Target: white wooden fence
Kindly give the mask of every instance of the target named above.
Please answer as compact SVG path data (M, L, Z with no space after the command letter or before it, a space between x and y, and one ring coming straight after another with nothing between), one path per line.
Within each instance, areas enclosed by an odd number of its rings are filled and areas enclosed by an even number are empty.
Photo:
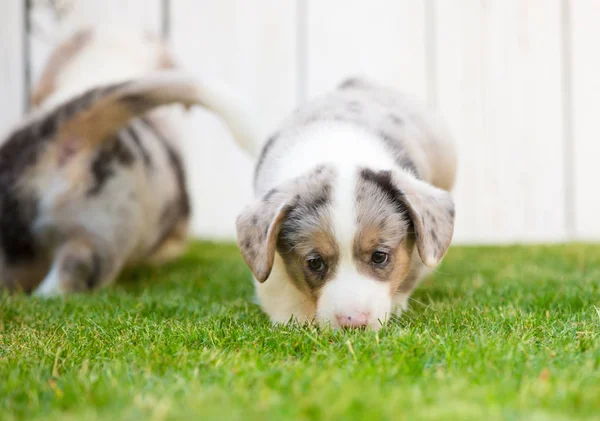
M266 133L304 99L325 92L348 75L365 74L415 95L442 111L460 144L459 184L456 190L457 214L456 242L479 242L600 240L600 46L600 0L74 0L0 0L0 130L17 120L25 112L27 92L51 49L62 37L81 25L109 22L132 25L163 34L170 42L179 61L192 72L221 77L253 101L259 125ZM195 207L194 232L206 236L232 238L234 217L251 196L251 163L236 147L216 118L198 110L190 121L188 151L190 175Z

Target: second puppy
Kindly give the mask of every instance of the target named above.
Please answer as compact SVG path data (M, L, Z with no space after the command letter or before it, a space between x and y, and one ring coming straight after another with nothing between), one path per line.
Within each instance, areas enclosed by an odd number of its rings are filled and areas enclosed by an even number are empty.
M274 322L286 322L293 318L300 321L316 321L335 327L369 327L377 330L392 314L407 308L407 300L428 267L435 267L443 257L452 239L455 213L453 200L449 192L455 181L456 159L454 143L442 125L435 117L395 91L367 81L355 79L344 83L336 91L301 108L269 139L260 152L252 151L258 158L255 174L256 201L245 209L237 220L238 241L243 257L253 273L261 306Z
M0 140L0 285L12 290L34 291L41 295L53 295L99 288L111 282L124 266L143 261L163 261L174 257L183 251L186 241L190 207L179 137L170 110L160 106L168 104L202 105L227 119L229 105L222 89L171 70L172 63L163 45L155 39L127 31L90 30L80 31L57 48L52 55L34 92L33 101L39 108L6 137ZM238 134L235 124L229 127Z

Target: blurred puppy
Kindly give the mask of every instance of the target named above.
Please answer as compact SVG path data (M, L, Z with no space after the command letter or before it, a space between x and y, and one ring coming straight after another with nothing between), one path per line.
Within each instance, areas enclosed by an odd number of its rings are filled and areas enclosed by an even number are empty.
M94 289L110 283L125 265L142 261L160 262L178 255L184 248L190 209L185 175L177 136L170 124L174 109L161 107L166 104L203 105L228 120L226 95L213 86L204 85L175 71L167 71L174 66L164 46L152 37L116 31L85 30L74 35L54 51L33 94L32 103L40 108L0 142L0 286L50 295ZM237 119L232 128L234 134L241 133L236 129Z
M345 82L336 91L301 108L264 145L259 155L255 173L255 189L257 200L243 211L237 221L238 242L244 259L254 274L258 297L263 308L274 322L286 322L291 319L318 322L336 327L367 327L378 329L393 313L406 309L409 296L425 272L425 266L435 267L443 257L451 241L455 214L453 200L449 192L455 181L456 161L454 142L436 118L397 92L367 81L353 79Z

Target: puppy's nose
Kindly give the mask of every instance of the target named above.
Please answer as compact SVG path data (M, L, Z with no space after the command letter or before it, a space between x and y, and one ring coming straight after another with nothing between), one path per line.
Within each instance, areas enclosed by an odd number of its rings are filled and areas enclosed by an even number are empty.
M357 312L350 315L336 315L337 320L340 327L348 327L352 328L361 327L365 327L368 322L368 318L369 314L364 312Z

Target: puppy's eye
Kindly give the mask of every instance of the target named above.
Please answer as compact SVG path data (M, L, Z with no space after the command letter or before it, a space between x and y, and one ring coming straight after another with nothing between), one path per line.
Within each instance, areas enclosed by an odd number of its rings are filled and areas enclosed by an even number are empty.
M315 257L308 260L308 266L311 271L316 272L322 272L326 269L326 265L324 261L321 257Z
M386 264L388 262L389 256L388 254L382 251L376 251L372 254L371 259L371 261L373 264L381 266Z

